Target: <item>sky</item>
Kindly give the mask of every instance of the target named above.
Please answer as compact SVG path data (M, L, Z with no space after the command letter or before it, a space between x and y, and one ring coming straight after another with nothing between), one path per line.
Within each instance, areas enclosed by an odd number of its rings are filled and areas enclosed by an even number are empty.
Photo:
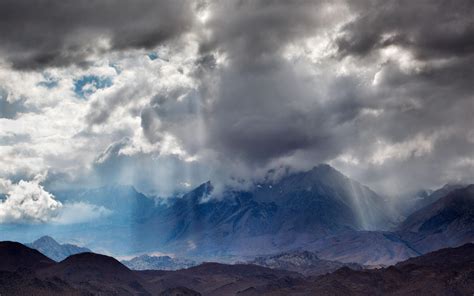
M451 182L474 182L474 4L471 0L443 1L438 0L402 1L369 0L302 1L112 0L39 1L23 0L2 0L0 4L0 192L9 198L0 207L0 221L38 220L58 208L81 214L73 219L87 219L92 215L107 215L105 209L85 204L61 204L47 191L117 184L129 184L150 195L171 196L208 180L228 186L257 181L272 169L306 170L320 163L328 163L347 175L388 196L395 196L425 188L435 188ZM31 198L43 200L45 206L33 211L18 205Z

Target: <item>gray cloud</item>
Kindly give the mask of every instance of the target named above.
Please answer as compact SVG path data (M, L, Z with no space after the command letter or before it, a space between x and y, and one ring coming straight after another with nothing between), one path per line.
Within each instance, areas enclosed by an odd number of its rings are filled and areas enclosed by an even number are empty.
M0 37L5 57L17 67L30 68L86 62L102 50L122 50L152 47L189 31L193 36L168 47L167 57L151 62L144 56L141 60L129 58L109 89L91 96L86 103L84 141L100 137L93 131L123 130L119 135L107 138L114 143L102 153L95 151L94 173L106 182L134 182L151 191L160 186L167 192L173 192L173 179L193 183L206 180L210 173L200 165L215 170L214 175L253 178L257 171L282 166L303 170L321 162L328 162L375 188L391 192L436 186L451 180L468 180L474 171L473 96L474 87L473 6L471 1L219 1L201 2L197 11L190 2L120 2L78 2L74 4L51 3L50 12L43 6L37 8L39 16L27 11L25 1L0 3L9 16L1 21L5 24L27 23L31 30L15 28ZM156 155L170 135L185 152ZM95 46L99 36L110 38L110 49ZM120 154L121 149L136 148L134 154ZM202 23L196 13L208 12L208 16ZM191 155L197 161L188 163L181 159ZM46 20L40 16L46 14L58 17ZM77 12L80 17L65 18L73 12ZM52 55L52 59L40 59L44 55ZM183 174L191 177L177 178Z
M317 149L324 150L327 157L337 154L338 148L328 133L339 124L354 117L355 113L345 117L335 110L335 114L324 114L325 106L319 100L321 93L318 89L319 83L305 77L310 75L304 69L283 58L284 51L288 45L319 33L329 24L338 19L323 13L331 4L325 2L301 1L294 3L286 1L223 1L210 5L211 15L207 25L210 34L201 42L201 53L206 57L219 55L226 59L226 64L219 67L207 67L217 78L209 83L217 83L214 90L214 101L206 111L206 126L209 146L227 156L244 162L260 165L274 158L286 155L301 149ZM329 104L335 109L340 102L333 102ZM225 11L234 11L230 16ZM204 85L205 90L213 86Z
M433 58L471 55L474 49L474 22L471 17L474 12L474 4L470 0L455 1L430 1L426 0L420 1L396 0L392 1L350 1L349 4L357 15L355 20L348 22L341 30L341 35L337 40L339 51L345 55L365 55L370 53L375 49L381 48L391 45L400 45L413 51L418 59L429 59Z
M60 66L72 64L86 65L90 56L102 53L108 50L121 50L131 48L151 48L160 43L176 37L190 29L194 20L193 5L190 1L178 1L162 0L158 1L146 0L135 1L127 0L58 1L50 0L40 1L10 0L0 2L0 49L15 68L40 68L48 66ZM105 38L109 45L100 45L100 38Z
M224 159L247 163L250 167L259 167L284 161L294 166L306 167L315 163L332 161L379 189L393 192L403 187L436 186L443 182L460 179L463 172L472 171L472 166L465 162L461 165L462 159L472 159L474 143L465 136L472 134L474 102L472 95L474 74L471 65L474 61L472 6L470 1L455 2L435 1L351 1L347 3L348 13L341 8L342 3L269 1L229 3L225 1L211 7L211 16L207 26L210 33L202 43L201 52L204 56L215 55L224 59L225 63L206 70L215 75L214 79L204 80L205 96L213 96L214 100L206 110L206 128L208 145ZM336 50L336 55L310 67L284 57L287 48L315 36L328 36L332 44L326 51ZM382 57L381 50L390 46L399 48L403 52L387 58ZM337 160L348 153L359 161L357 165L340 164ZM338 73L338 67L349 62L360 70ZM374 156L384 155L383 161L374 164ZM374 172L371 176L355 173L356 170ZM224 10L234 11L230 17ZM342 23L341 30L335 30ZM385 186L392 183L398 186Z
M290 2L278 0L274 1L219 1L210 5L211 15L207 25L211 32L210 37L201 44L201 52L218 51L223 53L234 63L234 67L249 67L254 64L257 68L265 65L270 66L273 59L278 57L278 53L290 42L295 41L303 37L313 35L326 23L331 21L330 16L325 14L323 9L331 5L325 2L307 1Z

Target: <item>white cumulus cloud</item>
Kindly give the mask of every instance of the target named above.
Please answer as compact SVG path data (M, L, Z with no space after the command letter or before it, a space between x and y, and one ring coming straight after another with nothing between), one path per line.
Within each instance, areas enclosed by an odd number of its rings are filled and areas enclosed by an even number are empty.
M68 203L64 204L55 199L54 195L45 190L40 183L44 178L43 176L36 176L33 180L29 181L22 180L17 183L12 183L10 180L0 179L0 189L6 194L6 198L0 202L0 223L49 223L66 224L81 223L96 219L110 214L109 210L105 208L81 202L77 203Z

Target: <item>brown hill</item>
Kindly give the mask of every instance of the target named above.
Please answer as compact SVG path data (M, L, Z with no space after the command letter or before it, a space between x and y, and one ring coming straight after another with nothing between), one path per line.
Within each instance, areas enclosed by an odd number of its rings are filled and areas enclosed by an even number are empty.
M54 263L37 252L18 243L4 242L0 244L0 261L4 269L0 274L0 295L11 295L147 295L342 295L346 296L357 295L471 295L474 291L474 244L467 244L461 247L441 250L407 260L394 266L382 269L357 271L344 267L332 273L316 277L305 277L298 273L247 264L230 265L215 263L207 263L187 269L175 271L132 271L113 258L91 253L85 253L71 256L59 263Z
M15 271L19 269L24 269L35 270L41 268L47 267L55 264L55 262L34 249L29 248L20 243L8 241L3 241L5 242L0 242L0 270L5 271Z

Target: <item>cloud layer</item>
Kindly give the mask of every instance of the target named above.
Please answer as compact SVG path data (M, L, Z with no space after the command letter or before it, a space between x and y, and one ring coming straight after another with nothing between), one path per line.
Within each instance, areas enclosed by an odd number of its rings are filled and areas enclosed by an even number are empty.
M472 182L474 171L474 99L473 95L474 29L472 1L232 1L77 1L73 3L17 1L5 1L0 4L0 57L5 66L0 68L0 105L5 107L0 114L0 177L16 181L49 170L46 187L95 186L107 183L128 183L150 194L169 195L210 178L226 183L262 177L270 169L289 166L295 170L307 169L324 161L380 191L393 195L423 187L436 187L452 181ZM76 87L83 82L86 89Z
M191 1L149 0L131 1L127 0L59 1L49 0L43 1L8 0L0 2L0 48L9 61L17 68L39 68L47 66L62 66L72 64L87 65L94 56L113 50L122 50L130 48L151 48L163 42L174 38L190 29L193 22L192 5Z

